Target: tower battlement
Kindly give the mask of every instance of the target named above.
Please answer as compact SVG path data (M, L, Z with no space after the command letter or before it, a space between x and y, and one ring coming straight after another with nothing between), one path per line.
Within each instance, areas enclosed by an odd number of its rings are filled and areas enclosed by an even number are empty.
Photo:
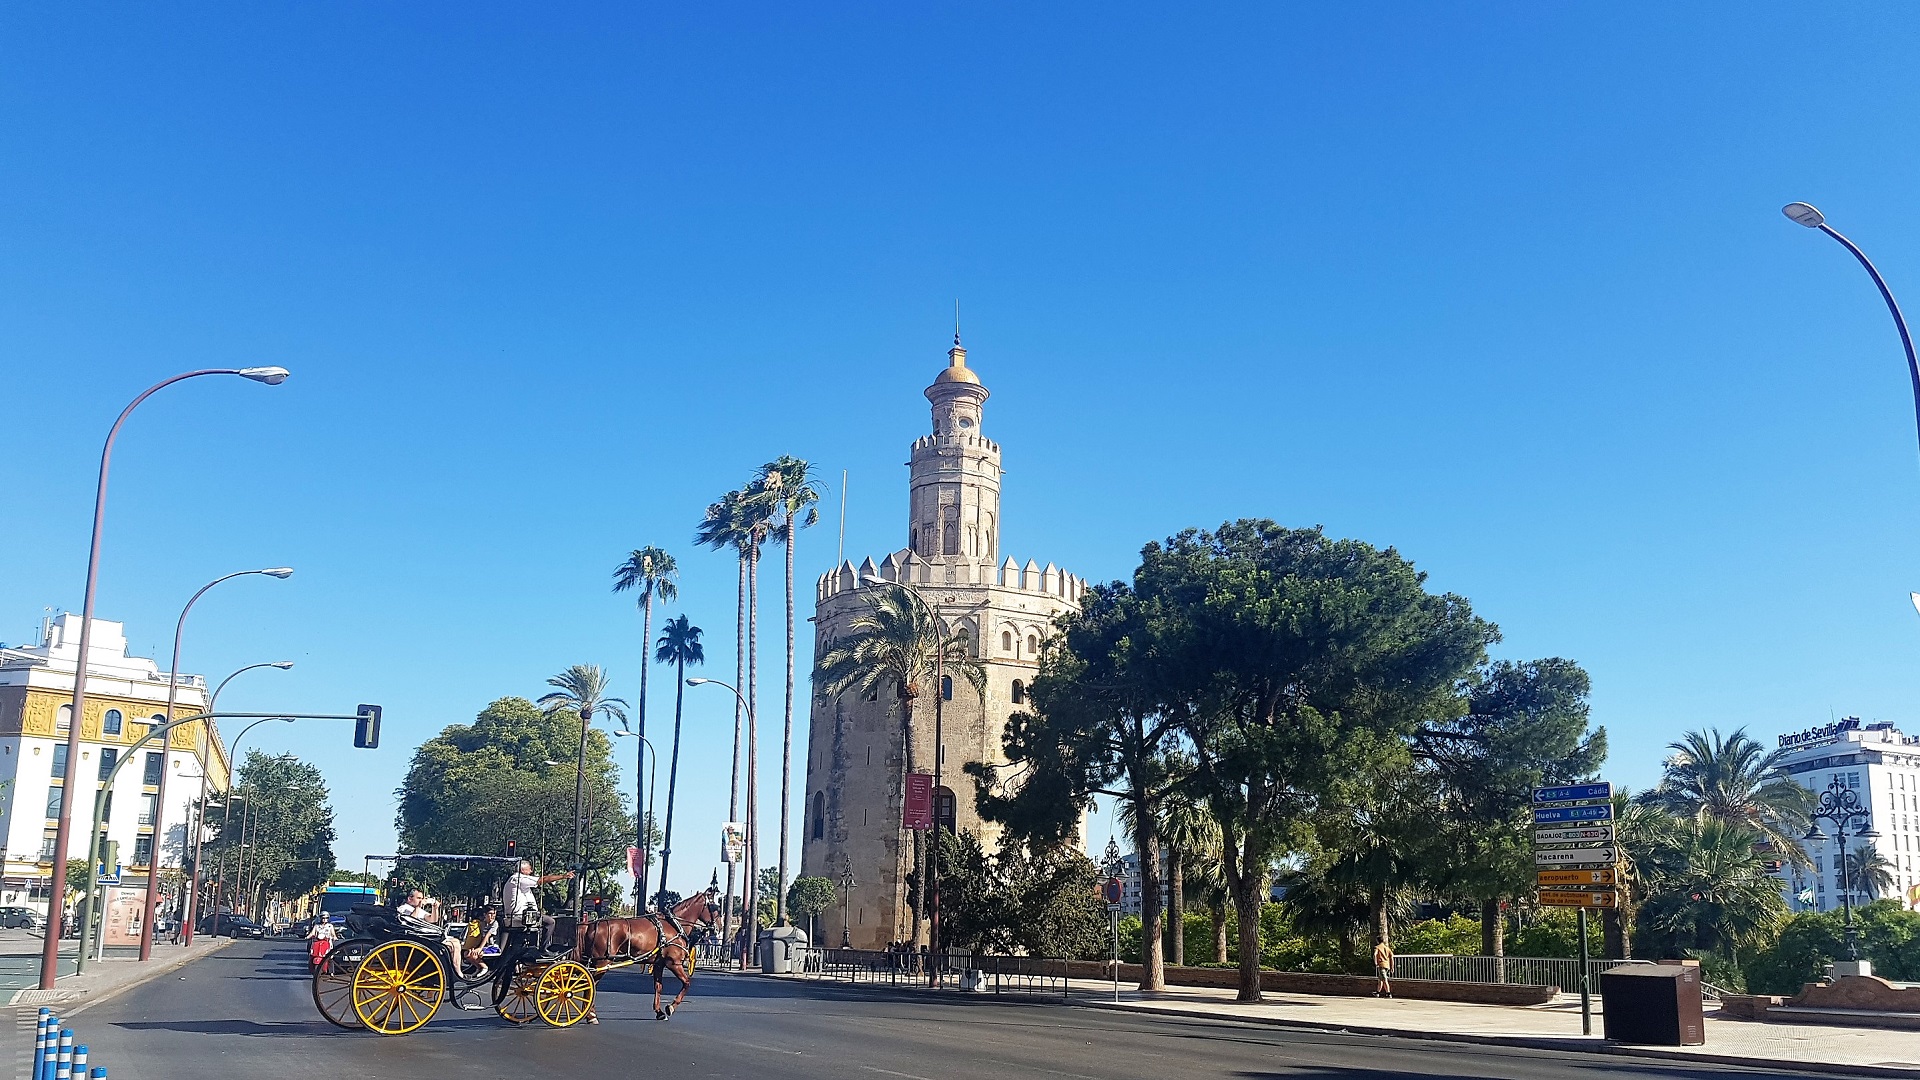
M841 593L877 587L865 579L875 576L883 581L918 585L981 586L1039 594L1060 599L1077 606L1085 587L1085 580L1050 563L1043 567L1031 559L1023 566L1011 556L998 566L990 562L919 558L906 548L889 555L878 564L869 556L857 567L849 560L817 579L816 604L824 604Z

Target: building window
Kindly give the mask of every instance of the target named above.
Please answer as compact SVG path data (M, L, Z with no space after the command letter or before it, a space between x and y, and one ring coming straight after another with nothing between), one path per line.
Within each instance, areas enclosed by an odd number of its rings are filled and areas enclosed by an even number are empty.
M1029 654L1037 656L1039 643L1037 635L1030 634L1027 638L1027 649Z
M153 847L153 838L150 834L136 837L134 844L132 860L132 866L143 867L150 865Z
M145 793L142 797L142 808L138 820L138 825L150 826L155 823L158 796L154 793Z
M143 785L159 785L164 765L164 752L148 752L145 756L143 775Z
M953 699L953 683L952 676L941 676L940 691L943 700L950 701Z
M952 791L944 786L937 789L934 794L934 815L936 827L952 833L956 828L956 800Z
M68 756L68 746L63 743L54 744L50 771L50 775L55 778L64 779Z
M120 736L123 731L123 713L117 709L110 709L105 712L103 719L102 731L103 735Z
M53 859L56 848L57 835L44 835L37 862L48 862Z
M120 752L118 748L106 747L101 749L98 775L98 779L103 782L109 780L118 761Z
M60 815L62 807L64 789L60 787L51 787L48 791L46 802L46 819L57 819Z
M920 554L919 531L917 527L910 528L910 542L909 547L915 554Z
M825 807L824 792L816 792L813 799L813 811L812 838L817 840L824 838L824 827Z
M1011 631L1003 631L1002 638L1002 648L1004 652L1012 652L1014 648L1013 636Z
M1026 688L1024 683L1020 680L1015 679L1012 683L1011 692L1011 699L1014 704L1024 704L1027 699Z

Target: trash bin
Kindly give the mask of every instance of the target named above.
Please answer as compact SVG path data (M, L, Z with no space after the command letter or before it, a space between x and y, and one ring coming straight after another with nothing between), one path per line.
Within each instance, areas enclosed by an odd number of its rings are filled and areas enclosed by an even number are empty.
M1698 966L1633 964L1614 967L1600 974L1604 1037L1610 1041L1642 1045L1677 1046L1704 1044L1701 976Z
M808 944L808 938L804 930L793 926L775 926L762 931L759 938L760 961L763 973L793 973L801 960L801 954Z

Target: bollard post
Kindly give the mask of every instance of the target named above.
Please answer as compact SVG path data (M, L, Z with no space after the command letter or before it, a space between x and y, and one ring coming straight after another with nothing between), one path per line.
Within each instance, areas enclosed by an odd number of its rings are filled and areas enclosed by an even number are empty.
M51 1009L43 1007L38 1012L35 1035L33 1067L30 1076L33 1080L41 1080L43 1072L46 1053L46 1035L51 1015Z
M59 1034L58 1050L53 1080L71 1080L71 1063L74 1040L73 1032L69 1029L62 1028Z
M107 1080L108 1074L108 1070L104 1067L95 1067L92 1071L92 1075L91 1080Z
M52 1080L54 1060L57 1055L58 1017L49 1015L47 1019L47 1026L41 1041L42 1048L34 1080Z
M88 1048L84 1045L75 1045L73 1052L71 1075L74 1080L84 1080L87 1075L87 1064Z

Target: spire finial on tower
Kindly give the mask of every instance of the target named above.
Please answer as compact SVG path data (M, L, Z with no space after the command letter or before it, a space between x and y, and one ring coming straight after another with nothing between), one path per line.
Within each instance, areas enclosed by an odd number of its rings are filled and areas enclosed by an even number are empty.
M954 345L961 346L960 321L960 302L956 297L955 304Z

